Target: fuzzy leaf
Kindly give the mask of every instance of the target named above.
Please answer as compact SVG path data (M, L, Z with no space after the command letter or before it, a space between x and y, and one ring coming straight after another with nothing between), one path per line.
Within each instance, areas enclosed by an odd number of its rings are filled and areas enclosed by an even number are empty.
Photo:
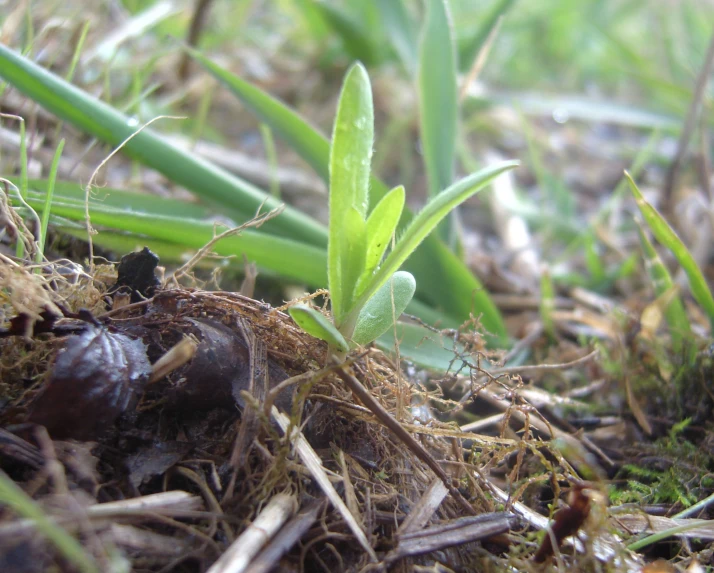
M368 213L370 167L373 141L374 119L370 81L365 68L360 64L354 64L345 76L334 125L330 154L330 215L328 253L328 277L334 323L339 326L350 301L358 274L354 278L354 282L348 283L352 276L350 255L354 256L353 245L343 240L346 219L350 217L348 224L354 224L351 211L355 210L364 222Z
M289 307L289 313L295 322L307 333L317 338L325 341L332 346L342 352L347 352L349 347L343 336L327 318L319 311L305 305L300 304Z
M356 291L354 296L359 296L370 278L381 261L395 231L403 210L405 199L405 191L403 186L398 186L391 190L375 207L368 218L366 226L366 253L364 270L359 280Z
M415 278L407 271L399 271L394 274L391 279L386 282L364 306L359 314L352 339L356 344L365 345L376 339L389 329L401 315L414 294L416 286Z
M365 265L366 239L366 224L363 218L354 208L350 208L344 218L340 233L335 235L335 239L341 242L340 251L342 253L340 283L342 290L342 298L345 310L351 308L354 300L355 286L358 280L363 273Z

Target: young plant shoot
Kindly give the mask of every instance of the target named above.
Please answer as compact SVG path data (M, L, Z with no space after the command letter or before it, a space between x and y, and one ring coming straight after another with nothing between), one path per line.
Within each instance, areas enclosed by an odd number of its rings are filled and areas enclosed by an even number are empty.
M505 162L466 177L435 196L405 228L389 253L385 254L397 229L405 203L405 190L401 185L388 192L370 211L369 198L370 169L374 134L374 115L370 81L365 68L359 63L351 67L344 80L334 124L330 152L329 175L329 205L328 284L331 302L332 322L327 321L318 310L302 304L290 308L291 317L308 333L327 342L342 356L350 346L369 344L388 330L400 316L414 295L416 283L412 274L398 270L406 259L452 209L485 186L497 175L516 166L517 162Z

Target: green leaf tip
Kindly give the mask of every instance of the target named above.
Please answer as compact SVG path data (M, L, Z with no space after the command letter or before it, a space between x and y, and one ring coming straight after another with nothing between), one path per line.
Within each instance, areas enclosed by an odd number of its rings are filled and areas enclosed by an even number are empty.
M358 62L348 70L343 83L333 130L329 161L329 211L328 278L333 316L336 326L342 326L344 316L353 306L355 285L362 274L365 263L365 232L369 203L370 169L374 135L374 114L370 81L366 69Z
M341 352L347 352L349 347L343 336L336 328L320 311L302 304L298 304L289 308L288 312L295 322L307 333L317 338L327 342Z

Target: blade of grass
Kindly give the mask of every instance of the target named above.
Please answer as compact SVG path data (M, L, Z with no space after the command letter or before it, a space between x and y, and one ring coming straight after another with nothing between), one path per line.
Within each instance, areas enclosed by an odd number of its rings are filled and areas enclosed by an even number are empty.
M705 279L694 258L681 240L658 211L645 200L641 192L629 174L625 172L633 195L645 221L655 237L660 243L671 251L687 275L692 294L709 318L711 326L714 330L714 299Z
M403 268L413 274L417 280L417 294L422 302L426 302L434 309L444 314L438 322L421 310L412 311L430 324L442 327L455 327L468 320L471 314L480 318L481 324L488 334L493 335L488 341L496 347L507 347L509 342L501 314L486 290L457 256L442 242L432 235L419 246L422 256L409 258ZM419 301L413 300L411 306Z
M404 269L412 273L417 281L417 295L445 313L451 323L459 324L468 319L471 312L482 315L482 324L488 331L496 336L500 344L507 344L506 330L500 313L481 284L461 261L433 234L426 239L404 265ZM270 125L326 182L329 178L329 143L326 138L288 107L256 87L227 71L196 51L186 48L195 59L228 88L263 121ZM373 176L370 181L370 205L376 205L388 191L388 187ZM400 226L405 226L413 215L405 208Z
M418 37L415 22L411 17L403 0L373 0L379 12L385 27L387 37L405 69L411 77L415 75L417 67Z
M83 25L73 53L72 59L64 78L68 82L72 82L76 68L79 62L82 51L90 26L90 20L86 20ZM63 122L58 122L54 132L54 139L59 138L63 126Z
M137 131L136 121L30 61L0 43L0 75L17 89L62 119L112 145L118 145ZM191 153L180 149L150 128L146 128L132 138L123 149L127 155L160 172L173 181L201 196L218 204L241 219L252 216L262 204L267 211L275 207L280 203L255 187ZM327 237L324 227L306 215L287 207L281 215L266 223L266 230L289 236L313 245L325 245Z
M43 260L49 220L54 192L55 184L59 162L64 146L65 140L61 139L58 145L52 161L48 181L47 191L41 217L41 224L40 235L38 239L38 247L36 255L36 262L40 264ZM36 267L35 272L40 273L40 268Z
M161 215L184 217L200 220L209 218L215 213L210 209L197 203L178 200L168 197L162 197L146 193L136 192L119 189L102 187L95 190L89 199L90 206L94 205L112 207L131 212L155 213ZM55 181L55 197L64 202L76 204L83 207L85 200L85 190L77 183L66 181ZM36 199L44 197L49 181L45 179L33 179L28 182L28 195ZM13 178L9 180L17 184Z
M458 101L456 79L456 63L452 35L452 26L447 6L444 0L426 0L426 13L419 50L419 102L421 141L429 184L429 193L433 197L451 184L453 180L454 155L456 138Z
M4 473L0 470L0 503L5 504L22 517L33 520L38 531L54 544L62 556L75 566L83 573L98 573L99 569L97 565L84 551L80 543L62 528L50 520L36 503Z
M649 535L637 541L630 543L627 547L628 550L633 551L639 551L652 544L657 543L670 537L678 535L703 526L710 526L711 522L707 520L692 519L689 523L682 525L669 528Z
M196 249L165 241L161 241L143 236L126 234L122 232L103 230L93 237L93 243L118 256L116 260L124 254L139 250L146 246L153 252L159 256L162 263L172 262L177 263L182 263L195 253ZM53 217L52 223L54 228L61 232L86 241L86 229L82 226L78 227L64 223L68 220L58 221ZM213 268L217 265L215 258L207 258L202 263L198 263L197 267L208 267ZM244 263L236 257L233 262L235 268L241 268Z
M638 231L646 269L656 295L661 296L675 287L675 283L640 224L637 220ZM665 318L670 328L673 348L676 352L681 349L683 341L691 338L692 333L690 323L680 297L676 295L672 299L664 311Z
M363 27L360 22L332 4L324 1L319 1L314 4L325 22L340 39L346 52L351 59L360 61L369 67L376 64L381 60L379 47L374 41L370 32Z
M74 76L75 71L80 58L85 41L91 24L90 20L86 20L82 27L81 31L74 49L72 59L68 68L65 78L66 81L71 82Z
M19 191L20 195L23 199L27 199L28 189L28 161L27 146L25 122L23 118L20 118L20 178ZM23 241L18 240L16 246L16 255L18 259L22 259L24 256L24 245Z
M269 194L279 200L281 199L280 182L278 176L278 163L277 154L271 129L266 123L260 123L260 131L264 149L267 160L270 173L270 179Z
M669 133L676 132L681 128L681 120L674 116L647 110L640 107L623 105L614 102L575 95L552 95L534 92L521 92L489 91L485 94L477 93L470 88L465 99L473 105L477 103L498 106L508 106L516 109L525 114L552 117L555 110L563 117L573 120L580 120L595 123L605 123L649 129L660 129Z
M244 230L240 235L225 238L214 246L213 251L224 256L245 254L248 259L256 261L260 267L277 272L287 278L304 282L315 287L322 287L327 283L326 270L327 261L325 250L290 239L274 236L260 231ZM187 249L198 250L211 240L216 233L214 224L186 218L164 216L156 214L124 212L113 208L96 205L90 208L90 214L93 225L103 226L180 245ZM53 214L76 220L84 220L84 207L55 200L52 207ZM42 206L42 201L33 201L31 197L28 203L32 206Z
M296 113L279 101L255 86L228 71L193 49L183 46L185 50L203 67L217 79L225 85L257 116L279 134L279 136L305 160L325 182L329 181L329 162L330 144L326 137L319 132ZM383 184L376 183L383 190L378 199L388 190ZM375 205L375 199L372 195L370 202ZM374 188L374 179L371 187Z
M163 0L150 5L139 13L133 15L110 33L85 56L85 64L96 59L106 63L114 59L121 45L132 38L138 38L154 27L180 10L173 2Z

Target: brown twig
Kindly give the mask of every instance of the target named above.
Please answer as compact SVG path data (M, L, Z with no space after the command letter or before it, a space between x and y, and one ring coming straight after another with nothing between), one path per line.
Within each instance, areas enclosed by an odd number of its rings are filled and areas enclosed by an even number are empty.
M200 35L205 23L207 15L209 11L211 0L196 0L195 7L193 12L189 30L186 42L189 46L194 47L197 45ZM185 80L190 70L191 59L188 53L184 52L181 62L179 66L178 75L180 80Z
M675 156L667 171L663 192L663 204L667 212L672 213L673 209L672 198L675 181L689 142L701 112L702 102L709 78L714 68L714 34L712 34L703 65L698 75L692 99L678 143Z
M475 515L475 510L452 483L450 478L443 469L424 447L412 437L409 433L372 395L355 377L345 371L344 367L340 366L336 371L339 376L362 403L369 408L376 417L381 422L399 438L412 452L416 456L431 469L444 484L454 498L469 515ZM334 357L331 362L337 366L337 361Z

